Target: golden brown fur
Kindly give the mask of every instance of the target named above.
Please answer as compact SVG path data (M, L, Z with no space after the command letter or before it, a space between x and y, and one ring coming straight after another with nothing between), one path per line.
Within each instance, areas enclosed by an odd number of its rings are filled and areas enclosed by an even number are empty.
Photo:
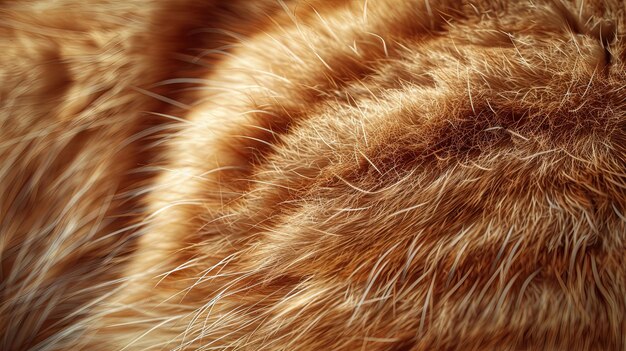
M626 79L625 4L621 1L376 0L364 1L239 1L42 0L0 2L0 255L0 350L215 350L626 350Z

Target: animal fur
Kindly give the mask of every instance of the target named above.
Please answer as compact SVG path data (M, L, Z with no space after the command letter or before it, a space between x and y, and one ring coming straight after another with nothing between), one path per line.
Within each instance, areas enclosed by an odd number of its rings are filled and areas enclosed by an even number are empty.
M242 0L111 0L9 1L0 1L0 279L0 350L626 350L626 78L625 3L621 1L387 0L356 1Z

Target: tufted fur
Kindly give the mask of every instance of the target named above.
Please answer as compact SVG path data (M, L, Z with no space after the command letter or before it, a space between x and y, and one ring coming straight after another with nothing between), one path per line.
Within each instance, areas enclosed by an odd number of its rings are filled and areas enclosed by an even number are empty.
M0 262L0 350L358 350L626 350L626 78L625 5L622 1L386 0L355 1L243 0L91 0L0 1Z

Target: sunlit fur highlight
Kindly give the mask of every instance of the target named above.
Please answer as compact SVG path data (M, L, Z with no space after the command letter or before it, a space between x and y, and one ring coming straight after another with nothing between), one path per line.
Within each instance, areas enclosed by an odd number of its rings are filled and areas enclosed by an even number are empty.
M38 0L0 3L0 212L0 350L626 350L626 89L625 3L618 1L455 1L451 0L285 1Z

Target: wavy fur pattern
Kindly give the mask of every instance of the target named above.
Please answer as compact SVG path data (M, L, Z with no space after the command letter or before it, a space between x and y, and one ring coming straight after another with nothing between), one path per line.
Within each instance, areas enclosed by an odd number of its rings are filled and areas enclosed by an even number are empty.
M621 1L388 0L364 1L237 0L0 1L0 214L0 349L7 350L626 350L626 80L625 3Z

